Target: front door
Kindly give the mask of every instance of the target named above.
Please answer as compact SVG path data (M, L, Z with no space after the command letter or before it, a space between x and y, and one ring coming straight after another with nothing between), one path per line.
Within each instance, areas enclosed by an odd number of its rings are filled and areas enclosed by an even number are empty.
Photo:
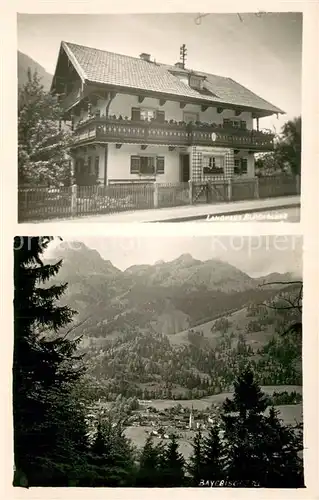
M190 159L189 154L182 154L180 155L181 173L181 182L187 183L190 179Z

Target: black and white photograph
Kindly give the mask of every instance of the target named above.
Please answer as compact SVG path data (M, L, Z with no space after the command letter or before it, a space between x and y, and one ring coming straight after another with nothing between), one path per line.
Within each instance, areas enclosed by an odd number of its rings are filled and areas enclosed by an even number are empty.
M17 14L18 44L18 222L58 221L63 222L185 222L189 221L300 222L301 152L301 106L302 12L252 12L248 13L190 13L97 15L58 14Z
M150 237L145 235L133 237L53 237L17 236L14 240L14 349L13 382L15 487L105 487L168 488L191 487L266 488L303 488L302 330L303 273L301 236L231 236L199 237L166 236Z
M318 348L318 197L317 139L318 55L315 41L319 12L314 2L306 1L251 5L247 2L198 2L192 7L177 0L144 5L103 2L29 0L8 5L1 16L1 145L3 149L1 260L1 372L3 476L5 498L137 500L152 497L180 498L307 499L318 497Z

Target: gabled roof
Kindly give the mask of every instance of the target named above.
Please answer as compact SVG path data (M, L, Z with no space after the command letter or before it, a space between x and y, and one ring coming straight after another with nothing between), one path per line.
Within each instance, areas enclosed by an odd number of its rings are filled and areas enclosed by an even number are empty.
M246 107L262 111L264 115L276 113L283 113L283 111L255 94L230 78L195 71L195 73L206 77L204 86L207 92L202 93L190 87L170 71L179 71L176 67L144 60L142 59L66 42L62 42L62 46L82 80L92 83L127 88L133 88L143 91L147 91L176 96L181 98L194 99L211 102Z

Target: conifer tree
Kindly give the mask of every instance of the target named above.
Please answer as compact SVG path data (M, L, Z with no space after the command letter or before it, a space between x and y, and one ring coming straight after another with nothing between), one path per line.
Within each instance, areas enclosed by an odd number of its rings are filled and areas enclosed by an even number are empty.
M61 129L62 111L56 97L44 91L39 79L36 73L32 75L29 69L28 79L24 86L20 89L18 99L18 185L47 185L52 186L69 185L71 180L70 159L68 155L68 151L72 141L70 131Z
M219 436L219 428L216 424L210 427L208 435L204 438L203 443L203 460L202 475L202 479L207 480L219 480L223 479L222 448L221 440Z
M160 480L160 463L161 465L160 457L163 452L163 448L160 444L155 446L153 442L152 436L148 436L148 437L142 450L139 461L139 467L137 475L137 486L142 487L158 487Z
M265 431L259 443L259 447L265 463L263 483L269 487L284 488L299 488L304 486L303 471L303 465L300 453L303 448L303 444L302 431L297 426L295 428L289 425L284 425L278 416L278 412L272 406L269 411L269 415L265 419Z
M221 415L225 433L226 467L225 473L228 480L237 481L241 484L251 485L255 483L263 487L295 487L302 484L302 472L301 461L297 453L302 449L300 436L296 436L291 428L282 424L274 410L270 408L269 417L264 413L269 405L269 400L254 380L253 372L247 368L238 378L234 385L235 391L232 401L227 398L223 406L223 411Z
M83 412L80 403L72 397L72 392L83 371L79 357L76 353L78 341L70 341L58 333L59 329L68 324L71 320L74 312L69 307L57 305L57 301L66 290L67 284L48 286L48 280L57 274L62 264L61 260L55 264L43 264L41 257L52 237L15 237L14 242L14 336L13 381L14 451L15 470L14 485L40 485L45 486L66 485L71 477L75 480L83 466L83 452L86 446L86 429Z
M185 481L185 472L184 474L185 461L182 455L178 450L178 445L177 440L175 434L171 434L169 443L168 443L161 458L160 471L160 485L166 487L180 487L184 485Z
M200 430L194 435L193 446L193 452L190 457L187 469L191 477L192 486L199 486L201 480L204 479L203 470L204 460L203 443L203 439L202 434Z
M93 472L90 486L107 487L130 486L134 486L134 478L136 473L134 461L134 451L129 440L124 436L123 429L120 422L114 422L109 416L100 421L98 425L96 436L91 448L91 463Z

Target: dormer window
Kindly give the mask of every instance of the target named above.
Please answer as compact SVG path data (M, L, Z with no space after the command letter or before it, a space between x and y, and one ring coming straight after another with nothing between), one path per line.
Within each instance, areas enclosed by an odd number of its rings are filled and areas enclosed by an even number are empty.
M191 75L189 79L189 83L190 87L194 88L195 89L201 90L203 87L203 78L202 78L198 76Z

